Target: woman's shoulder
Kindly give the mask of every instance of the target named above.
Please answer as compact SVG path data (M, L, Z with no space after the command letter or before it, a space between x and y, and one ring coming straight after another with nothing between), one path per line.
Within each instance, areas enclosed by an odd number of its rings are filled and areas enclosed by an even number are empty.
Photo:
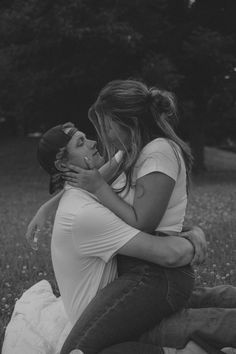
M154 139L144 146L141 152L140 156L144 156L151 155L157 153L161 153L168 156L171 155L175 154L174 149L177 149L177 152L179 149L176 143L173 141L169 139L163 138L156 138Z

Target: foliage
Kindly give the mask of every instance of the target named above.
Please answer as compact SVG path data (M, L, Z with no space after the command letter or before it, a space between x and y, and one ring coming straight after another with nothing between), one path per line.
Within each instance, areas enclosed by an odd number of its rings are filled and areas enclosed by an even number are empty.
M60 0L56 2L33 0L13 0L1 2L0 23L0 107L1 111L14 116L25 133L36 129L43 130L56 123L67 120L78 121L82 129L92 130L87 121L87 111L102 86L112 79L133 77L145 80L148 84L161 86L176 92L181 101L184 119L181 127L187 139L191 140L194 131L198 129L203 139L192 139L195 150L204 143L205 129L209 120L207 107L212 98L226 90L235 96L235 73L233 69L235 65L235 23L232 14L235 4L234 0L225 1L221 0L196 0L191 7L188 0L132 0L128 2L123 0L103 0L98 2L94 0ZM186 106L194 108L192 112L184 111ZM235 125L235 120L229 119L229 125ZM223 120L218 118L219 126L224 124ZM230 80L225 80L225 76L230 73ZM226 109L232 113L232 105Z

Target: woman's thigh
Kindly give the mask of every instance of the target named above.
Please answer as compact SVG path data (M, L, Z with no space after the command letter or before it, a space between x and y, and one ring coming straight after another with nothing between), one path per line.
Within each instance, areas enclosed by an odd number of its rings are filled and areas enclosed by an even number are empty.
M114 344L137 339L141 334L151 328L158 323L165 317L171 314L179 308L176 307L182 307L187 300L185 292L181 304L179 292L178 302L173 302L172 296L176 296L176 292L173 292L173 279L176 278L176 272L172 278L172 273L161 267L144 264L134 267L103 289L99 291L97 295L91 302L73 328L66 341L62 349L61 354L68 354L72 349L79 348L86 354L94 354ZM178 278L178 281L183 282L179 288L185 288L184 282L192 284L184 273L183 279Z

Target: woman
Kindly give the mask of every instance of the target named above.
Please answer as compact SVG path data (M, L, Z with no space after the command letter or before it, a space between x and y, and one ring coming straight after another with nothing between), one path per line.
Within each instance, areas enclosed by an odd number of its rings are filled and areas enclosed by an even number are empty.
M182 230L187 198L186 191L186 174L189 175L191 164L191 155L188 148L180 138L174 133L171 120L175 117L175 105L172 97L169 93L147 88L144 84L136 81L117 81L109 84L102 90L94 106L90 111L90 117L105 145L107 156L111 157L114 151L119 149L124 151L124 157L117 175L123 170L126 175L125 179L117 181L115 186L126 201L129 197L130 205L121 199L105 182L97 170L86 171L79 170L80 176L85 175L87 182L82 187L97 195L102 203L109 208L125 221L138 229L159 234L176 234ZM90 331L91 335L85 338L79 337L78 333L83 333L83 327L88 325L79 320L64 346L62 353L71 351L70 343L77 337L76 347L88 353L95 353L109 345L120 341L134 338L153 326L166 316L182 308L190 296L193 285L193 272L189 266L180 269L168 270L135 259L125 258L119 260L119 274L134 277L147 266L152 274L164 274L168 281L160 287L160 278L153 276L152 281L160 290L161 299L154 299L158 302L164 301L162 307L166 310L159 313L149 308L150 314L146 318L132 324L132 331L127 335L130 330L123 326L123 338L121 333L117 334L113 331L114 337L104 338L103 342L96 340L96 336L101 337L98 329L109 328L116 325L124 316L121 305L116 319L103 316L94 331ZM166 284L175 291L168 300ZM120 280L120 288L116 295L121 296L124 289ZM74 174L68 173L67 178L73 183ZM145 126L145 118L150 120L149 127ZM185 293L180 293L185 281ZM140 306L143 306L143 298L140 298ZM132 180L132 176L136 173L136 180ZM156 160L160 161L161 165L157 166ZM124 308L129 311L129 304ZM133 301L130 297L130 307ZM90 314L94 311L89 308ZM95 347L98 342L100 347ZM154 136L159 138L153 140ZM95 191L93 185L97 186Z
M88 163L89 170L75 169L77 173L66 173L67 179L72 185L86 189L96 195L101 202L129 224L147 232L167 233L178 232L182 229L182 225L186 204L186 190L185 167L188 180L191 163L191 155L188 148L175 133L173 128L176 111L173 98L169 93L153 88L149 89L146 85L136 81L124 80L109 83L100 93L96 102L90 110L89 115L97 130L99 135L105 146L107 155L111 156L114 149L120 149L124 151L124 159L119 172L124 171L125 175L112 186L117 193L104 181L92 165ZM186 322L200 332L205 329L205 335L221 347L219 342L235 346L235 336L231 330L231 323L235 323L235 309L218 311L212 308L204 311L199 310L197 316L191 310L192 322L189 317ZM200 300L196 307L235 307L235 289L231 287L218 287L211 289L202 289L194 294L196 299ZM86 345L81 338L80 332L83 328L79 320L64 346L65 353L71 342L78 336L77 347L83 349ZM132 270L141 261L126 259L119 259L118 263L120 274L124 271ZM171 331L174 327L170 319L166 329ZM218 319L213 326L210 322L211 316ZM176 325L181 323L180 318L176 315ZM122 346L113 351L122 352ZM198 320L203 317L205 312L205 318L202 322ZM90 308L90 311L95 313L95 308ZM187 333L187 325L183 326ZM195 327L193 323L197 319ZM208 332L211 326L211 333ZM122 307L120 313L122 317Z

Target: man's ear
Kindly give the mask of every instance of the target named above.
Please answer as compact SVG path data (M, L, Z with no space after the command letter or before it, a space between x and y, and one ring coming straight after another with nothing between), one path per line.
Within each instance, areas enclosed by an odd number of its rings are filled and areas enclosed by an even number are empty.
M58 171L64 172L69 169L67 168L66 151L66 147L63 147L62 149L61 147L56 155L56 161L54 163L55 166Z
M65 159L64 161L60 159L61 160L56 160L54 163L55 166L58 171L63 172L68 171L68 166L67 168L66 163Z

